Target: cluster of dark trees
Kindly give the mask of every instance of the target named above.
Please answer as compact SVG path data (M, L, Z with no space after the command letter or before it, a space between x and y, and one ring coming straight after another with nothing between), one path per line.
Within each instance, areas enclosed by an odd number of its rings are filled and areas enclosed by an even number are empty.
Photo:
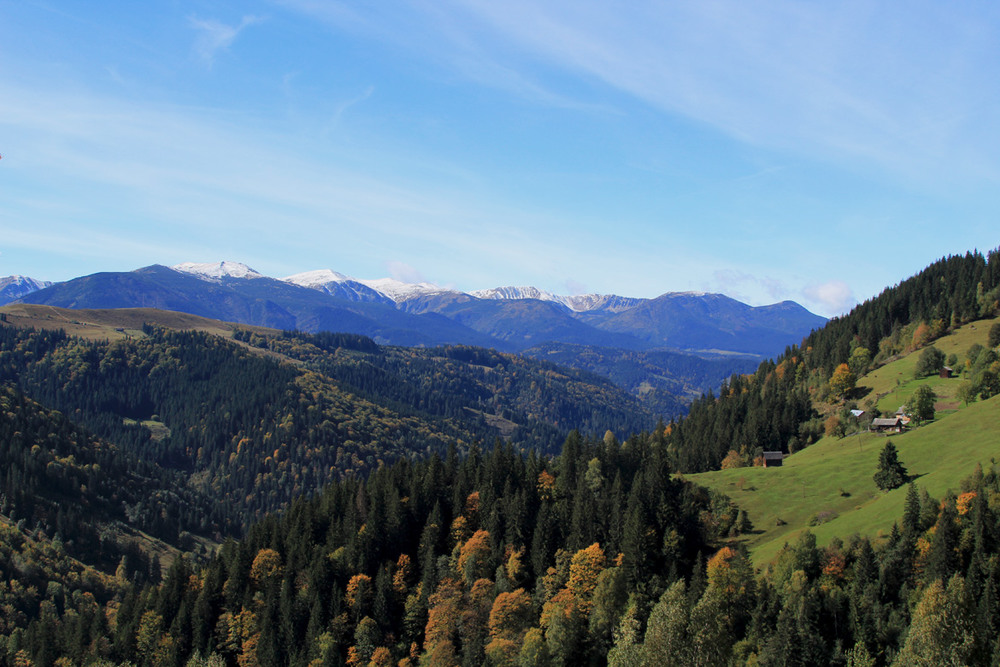
M888 538L875 543L861 536L820 548L808 532L759 573L744 553L719 541L737 527L736 510L727 501L672 476L663 436L655 432L620 443L611 436L596 442L571 434L557 459L521 455L504 445L460 459L457 453L383 467L366 479L346 479L256 525L242 541L226 541L215 558L199 569L183 558L172 563L161 585L120 584L108 596L68 594L58 588L39 595L39 613L0 638L0 664L52 665L61 656L77 663L130 661L142 665L543 665L890 665L938 664L993 665L1000 659L1000 476L995 468L978 470L963 483L959 494L935 500L911 484L901 519Z
M124 585L102 605L104 614L85 614L65 600L54 601L26 626L7 635L0 659L12 665L18 654L46 666L62 655L78 662L99 659L182 666L193 656L216 655L233 664L394 664L401 659L430 664L540 664L545 655L561 664L581 661L600 664L613 643L613 632L630 603L648 607L674 581L701 577L709 545L731 531L738 514L728 501L671 476L661 433L634 437L622 445L610 433L602 440L588 440L573 432L556 459L521 454L501 443L485 454L475 448L463 458L453 448L445 458L434 455L418 463L404 460L373 472L368 479L345 479L313 497L294 501L280 517L269 515L238 542L231 540L200 570L184 559L174 561L160 586Z
M960 386L958 394L967 404L981 398L985 400L1000 393L1000 356L994 346L986 349L981 345L974 343L967 352L964 366L965 374L968 379Z
M552 442L558 442L571 429L595 434L610 430L621 433L639 432L653 427L654 417L636 399L621 390L606 377L490 349L460 345L430 348L407 348L376 345L371 339L354 335L286 331L277 336L264 336L243 330L235 332L234 338L306 363L308 367L332 379L355 394L388 407L397 412L424 418L446 418L469 422L470 411L497 414L518 427L510 436L522 446L552 453ZM480 424L474 435L488 443L497 434Z
M980 468L962 485L962 492L937 501L911 484L901 519L886 540L874 545L868 538L854 537L846 544L837 540L821 549L809 532L783 550L761 575L755 577L743 554L725 547L709 560L704 580L673 583L645 618L641 613L625 618L609 658L610 665L867 665L996 665L1000 659L1000 550L999 475L994 467L984 474Z
M799 348L787 350L783 358L796 356L803 350L809 350L808 368L824 368L828 377L838 364L846 362L855 348L862 347L870 351L876 360L884 347L889 354L900 351L890 345L904 345L909 341L900 341L897 336L909 325L924 323L932 329L941 330L992 315L1000 309L1000 249L986 253L974 252L947 257L932 264L918 274L884 291L854 308L848 315L831 320L825 327L807 336Z
M125 559L125 570L140 581L159 578L159 569L153 566L148 556L133 542L119 538L139 530L170 543L179 545L183 532L235 531L239 528L210 499L188 488L184 477L99 440L58 413L47 410L8 385L0 389L0 512L23 533L54 540L66 554L110 573ZM21 576L30 579L31 570L21 569Z

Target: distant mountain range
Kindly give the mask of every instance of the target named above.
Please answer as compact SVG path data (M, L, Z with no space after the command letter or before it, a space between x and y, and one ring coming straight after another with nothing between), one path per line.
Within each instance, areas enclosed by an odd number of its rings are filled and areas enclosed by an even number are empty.
M15 277L0 280L3 290L0 304L16 301L70 308L116 308L147 307L183 312L227 321L289 330L346 332L367 335L380 344L411 346L471 345L556 359L570 366L593 370L595 365L582 359L596 350L604 365L609 359L623 359L630 354L666 350L708 360L729 360L699 382L679 380L668 366L649 376L654 388L689 397L715 386L732 372L749 371L761 358L774 356L827 321L790 301L755 308L720 294L685 292L669 293L650 299L608 295L560 296L532 287L503 287L466 293L426 283L408 283L392 279L358 280L331 270L310 271L279 279L266 276L239 262L206 263L185 263L170 267L155 265L128 272L98 273L55 284ZM645 357L640 366L647 367L650 359Z

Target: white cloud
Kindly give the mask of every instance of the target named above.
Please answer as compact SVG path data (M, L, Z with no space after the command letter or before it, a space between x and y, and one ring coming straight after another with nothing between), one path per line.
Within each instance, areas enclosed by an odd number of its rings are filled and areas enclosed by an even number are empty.
M856 305L857 301L849 285L841 280L833 280L823 283L810 285L803 289L803 294L809 301L818 306L821 313L831 316L844 314Z
M421 272L414 267L404 262L398 261L387 261L386 268L392 278L403 282L416 283L427 282Z
M768 276L759 276L745 271L733 269L720 269L713 273L713 283L709 290L718 290L736 299L755 305L778 302L787 299L790 291L784 281Z
M260 17L248 15L244 17L238 25L232 26L210 19L206 20L193 17L189 17L189 23L198 32L194 46L195 53L210 66L213 62L216 54L221 50L228 50L241 32L249 26L262 21Z

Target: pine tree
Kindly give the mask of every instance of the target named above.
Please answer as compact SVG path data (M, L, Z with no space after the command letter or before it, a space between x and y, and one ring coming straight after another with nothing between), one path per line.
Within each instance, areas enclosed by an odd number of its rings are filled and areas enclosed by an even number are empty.
M899 461L896 448L891 441L887 441L881 453L877 470L874 476L874 480L878 488L884 491L895 489L902 485L907 480L907 471Z

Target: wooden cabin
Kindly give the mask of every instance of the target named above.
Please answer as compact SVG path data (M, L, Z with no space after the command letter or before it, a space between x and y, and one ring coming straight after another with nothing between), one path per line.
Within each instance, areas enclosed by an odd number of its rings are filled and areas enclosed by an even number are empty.
M897 415L897 416L886 418L876 418L872 420L871 426L871 430L875 432L891 432L898 433L902 432L904 424L902 416Z
M780 467L783 463L784 454L780 451L763 451L764 467Z

